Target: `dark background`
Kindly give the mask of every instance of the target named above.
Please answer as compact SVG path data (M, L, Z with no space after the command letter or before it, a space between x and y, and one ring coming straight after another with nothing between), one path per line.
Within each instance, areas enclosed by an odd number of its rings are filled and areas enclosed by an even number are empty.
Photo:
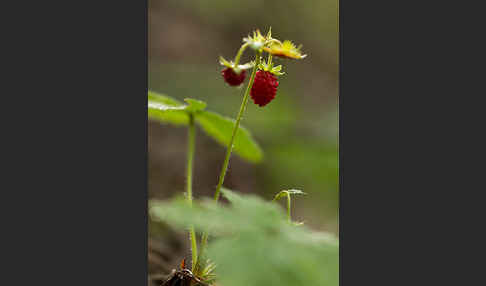
M142 1L122 2L117 4L85 1L75 7L73 13L59 13L59 6L45 3L32 4L26 10L22 1L17 10L5 9L11 21L4 42L8 52L4 66L9 73L2 87L5 91L2 103L4 120L2 164L6 166L2 184L2 260L7 267L1 276L3 285L47 283L51 285L143 285L146 280L146 111L146 3ZM479 59L484 58L484 47L478 42L482 40L481 9L455 3L441 3L439 14L437 3L420 1L401 3L382 1L353 2L340 0L340 51L344 58L340 62L340 211L341 285L371 283L378 285L454 282L458 284L476 284L483 279L476 259L480 254L482 217L482 176L474 176L482 170L474 164L482 150L481 141L471 137L481 136L480 104L475 102L484 94ZM287 7L284 1L263 11L270 14L280 6ZM301 5L316 5L313 0Z

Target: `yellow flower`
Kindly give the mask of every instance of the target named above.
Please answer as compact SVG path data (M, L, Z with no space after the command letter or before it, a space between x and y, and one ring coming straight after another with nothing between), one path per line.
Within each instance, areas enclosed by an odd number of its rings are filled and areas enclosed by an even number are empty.
M271 44L267 47L263 47L263 50L275 56L286 58L295 59L302 59L306 57L308 55L303 55L300 50L302 46L296 47L291 41L287 40L282 43L275 43L275 42Z

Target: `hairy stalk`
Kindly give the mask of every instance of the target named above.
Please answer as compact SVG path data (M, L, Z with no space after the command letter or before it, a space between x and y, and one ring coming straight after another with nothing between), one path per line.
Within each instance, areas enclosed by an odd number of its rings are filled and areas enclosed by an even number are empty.
M187 168L187 175L186 182L187 200L192 207L192 180L193 162L195 146L195 131L194 116L191 112L189 115L188 142ZM195 231L193 226L191 226L189 231L190 233L191 246L192 260L192 270L194 271L197 261L198 256L196 236Z
M233 148L234 141L239 127L242 116L246 108L248 102L250 91L252 87L254 80L256 72L260 63L260 59L261 53L256 51L255 67L254 65L251 76L245 93L240 108L239 112L237 116L235 124L230 141L228 145L223 166L221 170L217 187L215 192L214 199L216 202L219 200L220 192L222 186L224 182L225 175L226 175L229 163L230 158ZM204 251L207 244L208 237L208 233L204 232L202 236L201 245L201 249L200 258L203 254L201 253ZM239 50L242 51L243 47ZM238 60L240 58L237 56Z
M246 108L248 101L251 88L253 84L257 68L260 62L260 55L257 51L256 62L254 67L244 96L240 108L239 112L237 116L235 124L230 141L228 145L225 158L221 172L219 178L218 184L215 192L214 199L217 202L219 199L220 194L220 190L224 182L224 180L228 167L230 158L233 148L234 141L239 127L242 116Z

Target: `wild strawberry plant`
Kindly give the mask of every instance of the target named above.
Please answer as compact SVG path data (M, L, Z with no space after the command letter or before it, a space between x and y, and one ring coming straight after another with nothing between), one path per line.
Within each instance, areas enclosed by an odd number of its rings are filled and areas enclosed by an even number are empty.
M239 111L235 120L230 119L213 112L205 111L206 103L193 99L185 99L185 104L169 97L149 91L148 97L148 113L150 119L188 127L188 143L186 175L186 197L167 201L150 200L150 214L155 220L164 221L176 227L183 227L189 229L192 257L191 270L185 269L174 272L163 285L201 285L214 284L226 286L301 285L338 285L338 241L333 235L311 231L302 224L293 222L291 218L291 196L305 194L299 190L284 190L278 193L270 203L255 196L243 196L223 188L224 181L232 152L251 162L258 163L264 154L247 129L240 126L249 98L260 107L264 107L276 98L279 84L278 78L283 75L282 65L275 65L273 57L298 60L307 57L290 41L281 41L272 37L271 30L264 36L257 30L252 35L245 38L233 61L228 61L220 56L220 63L224 68L221 72L224 81L231 86L240 86L246 78L247 70L252 69ZM192 169L195 151L195 128L196 124L219 143L226 146L226 153L213 200L204 199L197 201L193 201L192 182ZM241 57L246 50L252 50L255 57L251 62L240 64ZM287 213L286 217L275 201L283 198L287 199ZM230 203L229 207L218 204L221 192ZM198 245L196 233L202 234Z

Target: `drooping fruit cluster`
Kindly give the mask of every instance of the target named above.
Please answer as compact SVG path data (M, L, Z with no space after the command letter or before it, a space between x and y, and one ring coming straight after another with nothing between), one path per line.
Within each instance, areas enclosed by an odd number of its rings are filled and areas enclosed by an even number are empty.
M251 89L250 95L254 102L256 104L262 107L266 105L274 99L276 95L277 89L279 83L275 75L268 71L259 70L256 73L253 85Z
M272 37L271 27L268 32L264 37L259 30L254 31L252 35L243 38L243 43L233 61L228 61L220 56L220 64L226 68L221 72L224 79L230 86L239 86L244 80L246 76L246 69L253 68L252 76L255 78L249 80L254 83L249 87L250 95L254 103L262 107L271 102L275 97L279 83L277 78L284 74L282 71L282 65L274 65L273 57L296 60L304 59L307 56L301 52L301 46L297 46L290 40L281 41ZM239 64L242 54L248 46L255 51L255 60L242 65ZM245 93L244 100L245 106L248 99L248 93ZM267 61L263 57L263 53L268 53Z
M241 72L239 74L235 73L235 72L232 68L228 67L226 69L222 70L222 72L221 73L226 83L227 83L232 86L238 86L245 80L246 74L246 70L241 70Z

